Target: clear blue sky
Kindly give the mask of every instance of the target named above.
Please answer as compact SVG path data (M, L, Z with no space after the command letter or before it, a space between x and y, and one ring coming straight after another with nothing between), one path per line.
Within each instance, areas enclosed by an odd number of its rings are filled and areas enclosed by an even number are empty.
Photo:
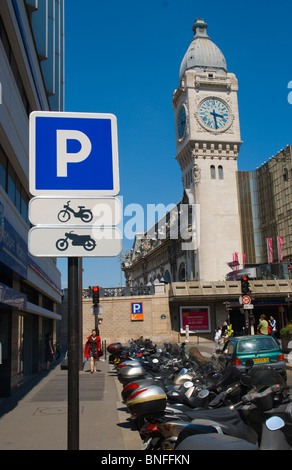
M193 37L192 26L197 17L203 18L209 24L208 33L211 39L222 51L227 61L228 71L236 74L239 82L239 112L243 144L239 156L239 170L253 170L292 142L292 106L288 102L288 84L292 77L292 4L290 0L267 1L259 0L232 1L196 0L85 0L66 0L66 111L87 112L104 112L116 114L118 122L121 193L124 205L137 202L145 207L147 203L167 205L178 202L182 195L181 171L175 159L176 151L172 94L179 84L178 77L181 61ZM104 287L120 285L120 270L117 258L97 259L86 258L84 262L83 286L98 284ZM62 274L63 287L67 282L67 259L57 262ZM132 240L124 240L123 253L132 246Z

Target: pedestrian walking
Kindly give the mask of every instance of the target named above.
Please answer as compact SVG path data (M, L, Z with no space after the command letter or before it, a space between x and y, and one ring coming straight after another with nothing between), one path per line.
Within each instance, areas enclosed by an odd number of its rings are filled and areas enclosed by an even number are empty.
M101 348L101 341L95 329L93 329L91 334L87 339L87 341L85 347L84 357L89 358L90 358L90 361L91 373L96 372L96 364L99 359Z
M269 325L271 329L271 333L270 333L272 337L276 339L276 334L277 330L276 325L276 321L273 316L270 316L269 323Z
M222 336L222 327L218 327L218 328L215 332L214 343L214 347L213 354L215 354L217 350L218 348L219 350L219 343Z
M46 347L45 352L46 368L47 372L50 368L50 364L53 360L54 351L53 346L52 339L52 335L50 332L45 335L46 337Z
M257 329L258 334L264 335L268 335L268 323L264 314L261 314L260 316L260 320Z

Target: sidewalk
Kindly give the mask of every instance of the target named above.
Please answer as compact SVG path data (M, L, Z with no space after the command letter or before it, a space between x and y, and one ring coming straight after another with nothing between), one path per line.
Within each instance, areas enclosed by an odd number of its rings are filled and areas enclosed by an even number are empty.
M7 399L0 399L0 450L67 450L68 425L67 420L67 370L61 370L59 363L50 372L42 372L39 378ZM85 363L84 370L79 373L79 407L80 411L79 428L79 450L140 450L142 443L137 431L131 429L131 425L125 405L121 401L121 386L107 359L98 362L98 372L90 374L89 361Z

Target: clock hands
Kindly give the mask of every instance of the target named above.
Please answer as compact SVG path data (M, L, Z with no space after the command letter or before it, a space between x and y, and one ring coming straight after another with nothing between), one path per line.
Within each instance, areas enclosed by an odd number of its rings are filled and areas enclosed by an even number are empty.
M216 128L217 130L218 128L217 121L217 117L223 118L223 115L220 115L215 112L215 110L212 110L214 111L209 114L213 115Z

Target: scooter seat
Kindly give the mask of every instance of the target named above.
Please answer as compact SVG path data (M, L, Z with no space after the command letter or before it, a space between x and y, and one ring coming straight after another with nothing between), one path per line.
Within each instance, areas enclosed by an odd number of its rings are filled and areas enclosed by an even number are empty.
M208 419L196 419L192 421L192 425L207 426L211 426L217 429L221 429L221 433L242 439L246 440L254 444L258 443L258 436L256 432L249 426L243 422L239 423L235 426L231 424L227 423L222 423L218 422Z
M259 448L255 445L242 439L236 438L236 437L219 434L213 433L215 434L208 434L196 435L190 436L185 439L176 447L175 451L188 450L259 450Z

